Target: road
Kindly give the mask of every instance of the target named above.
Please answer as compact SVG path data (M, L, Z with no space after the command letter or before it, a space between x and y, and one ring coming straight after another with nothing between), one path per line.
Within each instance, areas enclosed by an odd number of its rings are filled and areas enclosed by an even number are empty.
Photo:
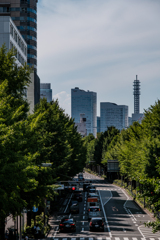
M107 184L100 178L96 176L92 175L88 173L84 173L84 178L87 180L92 180L93 184L95 185L100 197L101 203L101 208L103 216L105 223L105 228L104 232L90 232L87 212L86 206L87 196L86 192L83 193L83 200L80 204L80 210L79 214L72 214L76 221L77 228L75 233L59 233L58 228L59 218L60 220L61 216L54 222L54 228L51 232L47 239L62 240L160 240L160 232L153 234L150 228L146 228L144 225L144 222L152 221L151 217L144 212L134 201L130 199L123 189L112 184ZM66 207L64 215L69 214L68 207Z

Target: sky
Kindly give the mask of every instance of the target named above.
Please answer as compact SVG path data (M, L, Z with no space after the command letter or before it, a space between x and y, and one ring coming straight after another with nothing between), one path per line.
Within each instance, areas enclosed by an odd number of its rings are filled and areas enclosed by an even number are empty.
M37 63L38 74L42 83L51 83L52 93L53 100L58 99L60 107L65 110L65 113L71 115L71 89L77 87L86 91L89 90L97 93L97 116L100 116L100 102L111 102L120 105L127 105L129 108L129 117L134 111L133 83L137 74L141 84L140 109L141 113L155 103L160 97L160 0L39 0L37 6Z

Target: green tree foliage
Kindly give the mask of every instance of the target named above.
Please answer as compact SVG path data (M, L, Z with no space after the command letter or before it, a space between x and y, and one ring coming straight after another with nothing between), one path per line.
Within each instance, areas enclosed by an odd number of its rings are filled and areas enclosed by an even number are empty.
M3 238L4 218L10 213L15 215L20 213L22 208L26 205L26 202L21 198L20 193L20 189L23 188L26 192L30 189L35 187L36 183L33 177L37 172L30 168L30 163L25 155L24 155L26 139L23 138L23 134L26 130L26 124L27 114L29 107L28 103L24 95L26 88L30 81L29 79L30 71L26 65L21 67L17 67L15 63L14 53L12 50L7 53L4 45L0 50L0 151L1 155L0 160L0 196L1 194L0 203L1 207L0 214L0 222L1 234Z
M84 145L86 149L87 153L86 151L86 164L93 164L94 159L95 143L96 140L94 136L92 135L94 134L89 134L89 135L83 138Z
M135 122L127 129L121 131L120 135L114 138L109 145L105 152L105 156L102 162L104 164L106 164L108 159L119 159L120 172L122 175L131 180L135 180L141 184L142 196L146 196L146 202L153 208L156 215L160 210L160 172L160 128L160 101L158 100L155 105L150 107L148 110L145 110L145 115L142 124ZM160 222L158 219L157 221L146 224L148 226L152 226L154 231L160 230Z
M0 203L1 207L0 214L0 239L3 239L4 227L4 218L10 214L15 216L20 214L23 208L31 209L34 205L39 206L44 206L44 198L52 198L54 193L56 179L62 180L70 178L83 169L86 161L86 150L83 141L74 124L73 120L69 118L59 106L57 101L49 103L44 99L37 105L33 114L29 114L29 105L25 96L26 89L30 82L30 75L31 71L27 65L21 67L17 67L14 56L14 51L7 52L4 46L0 50L0 154ZM43 167L41 163L52 163L52 167Z

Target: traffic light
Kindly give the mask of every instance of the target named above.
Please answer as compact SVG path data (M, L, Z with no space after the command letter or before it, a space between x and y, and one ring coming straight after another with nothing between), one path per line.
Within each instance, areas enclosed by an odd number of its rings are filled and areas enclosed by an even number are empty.
M75 187L73 185L72 190L73 191L75 191Z

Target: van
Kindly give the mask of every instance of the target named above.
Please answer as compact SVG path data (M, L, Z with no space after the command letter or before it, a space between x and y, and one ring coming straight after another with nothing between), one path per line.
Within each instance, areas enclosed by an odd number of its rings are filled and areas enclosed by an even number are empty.
M91 197L87 198L87 209L91 208L90 207L99 205L99 199L96 197Z

